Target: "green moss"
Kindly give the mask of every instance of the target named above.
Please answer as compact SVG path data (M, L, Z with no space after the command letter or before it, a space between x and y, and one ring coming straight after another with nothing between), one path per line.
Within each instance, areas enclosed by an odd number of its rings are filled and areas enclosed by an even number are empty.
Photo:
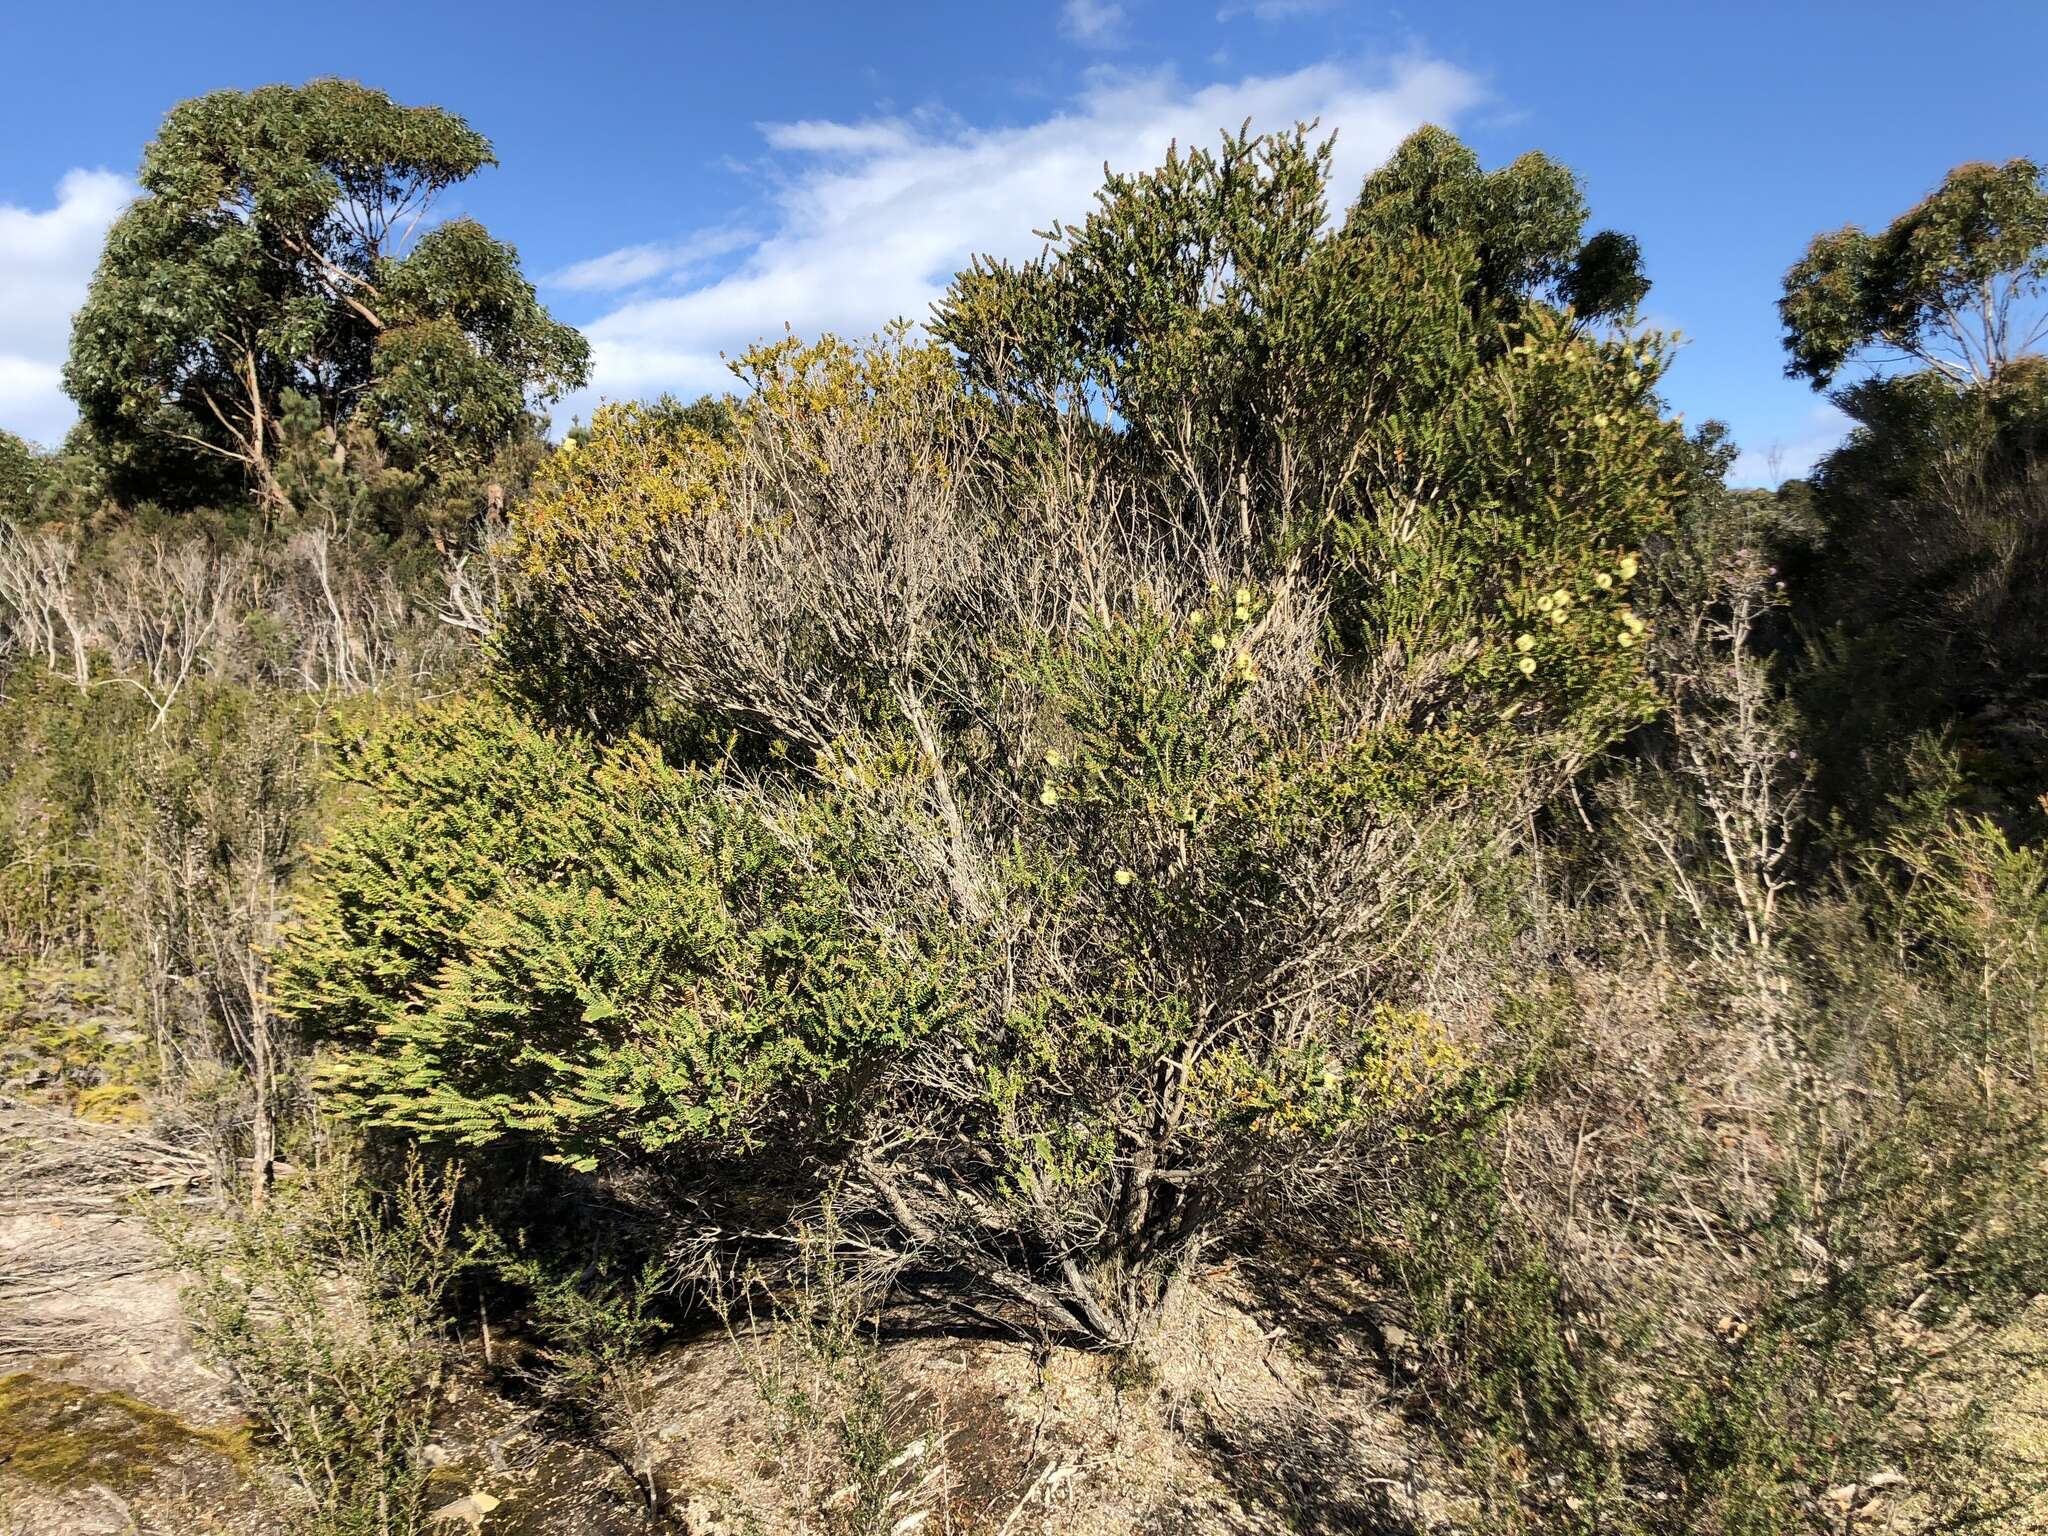
M64 1490L101 1484L120 1492L133 1490L196 1452L240 1463L247 1452L244 1432L192 1427L176 1416L122 1393L95 1390L78 1384L21 1373L0 1379L0 1472L43 1487Z

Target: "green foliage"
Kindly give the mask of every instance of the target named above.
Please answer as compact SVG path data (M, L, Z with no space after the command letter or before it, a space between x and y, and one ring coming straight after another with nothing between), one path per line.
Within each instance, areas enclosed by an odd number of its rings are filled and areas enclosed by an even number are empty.
M2027 310L2048 274L2048 190L2041 165L2018 157L2002 164L1972 163L1954 168L1935 191L1874 236L1852 226L1816 237L1804 258L1787 272L1780 308L1789 360L1786 373L1824 387L1851 361L1877 347L1907 356L1956 384L1990 384L2023 349L2033 317Z
M1700 1365L1698 1383L1674 1403L1668 1448L1679 1480L1682 1521L1731 1536L1784 1536L1807 1529L1805 1488L1841 1464L1829 1455L1853 1412L1832 1401L1833 1374L1816 1382L1814 1355L1776 1323L1709 1346L1714 1355Z
M412 1161L386 1193L373 1190L352 1157L335 1148L322 1166L278 1187L270 1201L251 1211L224 1211L216 1222L196 1222L186 1213L163 1209L157 1222L178 1264L192 1277L184 1298L196 1345L227 1376L258 1426L257 1447L294 1485L281 1503L292 1528L312 1536L411 1536L428 1528L425 1448L439 1403L443 1371L439 1311L442 1297L470 1255L450 1238L455 1183L452 1176L433 1177Z
M668 1328L661 1305L676 1281L667 1263L653 1257L624 1272L605 1254L573 1267L528 1248L524 1240L510 1245L492 1233L476 1238L477 1261L524 1294L543 1365L538 1374L543 1389L573 1420L594 1431L628 1465L644 1487L651 1511L664 1507L655 1466L661 1407L655 1389L655 1345Z
M1527 153L1499 171L1484 172L1473 152L1444 130L1430 125L1415 132L1365 182L1343 225L1346 236L1392 246L1407 238L1469 245L1474 266L1471 300L1483 318L1513 319L1531 297L1569 305L1581 322L1615 318L1631 313L1648 291L1635 240L1612 231L1582 237L1587 211L1576 176L1538 151Z
M1039 698L1046 749L1015 842L1011 879L1041 914L1045 938L1064 950L1057 985L1002 1020L995 1039L970 1039L969 1050L989 1062L989 1090L1017 1181L1078 1186L1120 1182L1116 1156L1149 1061L1176 1061L1184 1075L1169 1109L1194 1155L1227 1163L1253 1138L1372 1131L1429 1105L1468 1065L1431 1019L1332 1000L1304 1010L1281 1042L1213 1012L1222 998L1255 998L1297 912L1293 893L1318 879L1339 880L1348 849L1375 848L1394 861L1414 856L1410 820L1447 801L1481 800L1503 784L1484 740L1444 731L1348 730L1343 701L1310 693L1283 725L1254 708L1259 595L1245 588L1182 619L1142 612L1129 621L1090 624L1019 659ZM1408 911L1404 892L1373 919L1393 927ZM1269 934L1245 931L1247 910L1265 912Z
M1966 757L1967 776L1987 807L2008 818L2038 815L2033 801L2048 785L2048 761L2039 744L2048 701L2037 659L2048 642L2048 625L2034 596L2048 573L2048 478L2039 455L2048 435L2048 368L2034 357L2010 364L1996 384L1960 392L1932 372L1865 381L1839 396L1858 424L1846 443L1819 466L1812 492L1812 533L1784 548L1803 623L1816 638L1796 681L1833 802L1853 821L1868 827L1891 795L1906 791L1915 741L1930 733L1949 735Z
M626 402L601 406L589 427L571 435L541 469L531 498L518 509L516 557L526 574L549 593L592 578L608 581L639 579L643 571L647 541L659 530L694 515L716 495L716 478L727 460L720 436L699 426L686 412Z
M918 1425L906 1422L904 1393L884 1362L874 1328L872 1302L854 1268L835 1251L842 1235L828 1202L821 1226L798 1233L799 1260L791 1283L771 1300L766 1317L757 1310L752 1293L740 1301L722 1294L714 1303L773 1427L774 1445L796 1518L822 1517L821 1529L833 1536L881 1536L905 1517L896 1513L925 1483L918 1466L931 1440L904 1445Z
M73 962L21 960L0 955L0 1061L0 1092L64 1104L82 1119L131 1124L147 1116L145 1092L155 1076L157 1064L146 1037L117 1005L105 971Z
M659 1314L660 1297L674 1282L659 1260L647 1260L637 1272L619 1276L600 1260L592 1273L564 1273L543 1259L494 1244L483 1248L481 1258L503 1279L522 1288L528 1295L536 1329L544 1340L551 1373L560 1389L574 1399L599 1405L641 1361L667 1326Z
M949 1017L947 953L927 935L865 931L857 915L858 870L875 852L827 799L782 821L716 768L671 769L641 740L603 749L528 726L500 704L476 699L432 708L353 748L340 771L368 793L318 856L321 885L279 952L274 987L279 1005L339 1048L325 1067L330 1104L376 1123L478 1145L517 1132L580 1168L610 1149L749 1148L784 1121L844 1135L860 1121L863 1088L874 1068Z
M493 162L488 144L459 118L434 108L403 108L379 92L339 80L318 80L306 86L218 92L177 106L146 153L139 178L145 194L114 225L87 301L76 316L65 383L122 481L162 500L202 500L221 489L213 472L226 465L242 473L270 512L288 505L273 468L285 392L316 402L322 427L335 434L359 411L375 424L387 449L421 470L438 474L488 454L521 426L531 396L550 399L584 379L587 344L540 309L511 252L468 219L440 226L402 248L435 196Z
M1946 1358L1973 1330L2000 1327L2037 1294L2047 1272L2048 1105L2039 1070L2048 1006L2048 857L2038 845L2015 847L1994 824L1953 814L1936 788L1954 769L1923 762L1916 776L1930 789L1842 878L1842 895L1809 906L1800 939L1811 988L1799 1048L1832 1085L1825 1099L1799 1106L1786 1131L1796 1142L1749 1278L1753 1298L1722 1315L1714 1335L1682 1350L1681 1386L1661 1399L1658 1455L1670 1458L1676 1498L1669 1528L1772 1536L1810 1530L1814 1490L1841 1489L1853 1501L1876 1469L1890 1468L1914 1488L1927 1529L1965 1529L2011 1512L2027 1472L1999 1464L1983 1434L1988 1382L1981 1369L1954 1372Z
M1023 266L984 261L960 275L939 309L935 334L958 349L969 380L1024 414L1058 409L1099 420L1103 452L1181 516L1237 519L1254 553L1278 563L1322 547L1337 562L1340 628L1364 646L1391 643L1424 655L1454 647L1499 622L1499 605L1520 586L1552 583L1639 544L1665 524L1675 433L1659 420L1654 388L1667 354L1660 337L1595 339L1583 321L1626 311L1642 290L1621 236L1603 237L1580 265L1584 206L1570 173L1537 155L1489 176L1449 134L1426 128L1371 177L1336 232L1326 224L1327 147L1293 135L1227 136L1219 150L1174 154L1155 172L1111 176L1082 225L1055 227L1047 254ZM1572 319L1552 306L1576 293L1594 307Z
M1852 228L1821 236L1787 277L1782 312L1791 372L1823 387L1859 360L1872 368L1833 396L1856 425L1845 443L1817 467L1806 529L1779 544L1812 645L1794 683L1812 728L1827 796L1846 824L1868 835L1881 827L1889 797L1910 793L1913 757L1923 739L1943 736L1961 752L1975 803L2016 827L2034 821L2048 772L2040 741L2048 705L2037 661L2048 636L2035 595L2048 569L2048 482L2040 466L2048 429L2048 367L2036 352L2048 258L2048 184L2034 161L1959 165L1934 192L1875 236Z
M0 795L0 944L14 954L115 949L126 935L122 894L112 874L133 851L122 849L118 813L146 732L147 702L132 689L98 689L84 695L28 663L10 673L5 697L0 699L0 756L9 766Z
M1630 583L1692 460L1653 396L1664 343L1595 332L1551 303L1572 277L1583 213L1569 175L1534 160L1487 178L1431 137L1368 195L1354 233L1325 228L1326 153L1301 134L1227 142L1105 187L1099 211L1035 264L962 273L931 345L783 341L740 360L748 393L719 414L611 406L549 460L513 528L524 593L496 644L511 690L552 732L496 704L433 712L357 755L349 771L374 795L325 856L305 921L280 955L281 1005L340 1048L327 1065L332 1103L382 1124L480 1142L515 1133L604 1178L628 1155L751 1150L768 1127L858 1192L850 1219L1067 1334L1126 1345L1180 1257L1314 1168L1317 1181L1459 1114L1485 1075L1451 1030L1398 991L1490 825L1652 710ZM625 732L657 723L670 759Z
M1870 1097L1855 1134L1840 1153L1849 1168L1834 1209L1822 1211L1837 1244L1855 1248L1870 1282L1914 1288L1935 1304L1998 1312L2032 1295L2048 1272L2048 1085L2041 1068L2048 1045L2048 847L2014 843L1990 820L1944 813L1902 816L1882 845L1865 855L1857 900L1865 911L1830 914L1824 934L1828 989L1843 1011L1820 1039L1863 1060Z
M803 1512L843 1531L888 1529L917 1476L871 1325L902 1297L1113 1352L1119 1393L1167 1383L1131 1369L1174 1281L1223 1248L1307 1247L1365 1285L1396 1404L1443 1441L1489 1529L1777 1535L1877 1521L1995 1522L2019 1481L1987 1449L1992 1390L1971 1349L2048 1287L2048 855L2044 850L2048 372L2020 339L2048 272L2039 168L1966 166L1884 233L1823 235L1786 282L1791 371L1825 385L1888 347L1923 365L1840 389L1857 431L1807 485L1731 493L1726 436L1663 419L1667 338L1634 329L1646 285L1628 236L1591 234L1576 179L1539 154L1491 171L1446 132L1424 129L1333 211L1326 143L1245 133L1105 184L1095 210L1027 264L980 262L951 286L931 338L782 340L739 359L737 397L607 406L550 452L531 404L582 379L583 343L540 310L511 250L460 220L404 245L403 221L490 158L461 120L335 81L188 102L171 116L82 314L70 376L89 425L56 456L0 437L0 510L23 524L6 617L27 655L0 702L0 1064L11 1090L212 1147L253 1206L174 1233L202 1348L231 1373L310 1530L392 1533L417 1526L447 1285L473 1257L526 1301L544 1390L632 1469L660 1510L658 1352L685 1274L773 1309L744 1350ZM269 1187L278 1148L327 1149L305 1108L313 1079L326 1109L409 1140L465 1148L508 1232L572 1189L582 1224L538 1242L450 1241L451 1182L362 1177L346 1156ZM443 596L485 646L491 693L427 638ZM367 689L339 727L314 692Z
M29 444L14 434L0 429L0 517L19 522L27 522L35 510L45 472L42 456Z
M428 232L402 260L386 256L376 269L387 321L377 340L375 380L365 400L391 453L411 463L443 470L448 461L474 461L529 426L531 395L550 400L583 382L587 371L588 346L577 332L550 319L521 273L516 252L469 219L457 219Z

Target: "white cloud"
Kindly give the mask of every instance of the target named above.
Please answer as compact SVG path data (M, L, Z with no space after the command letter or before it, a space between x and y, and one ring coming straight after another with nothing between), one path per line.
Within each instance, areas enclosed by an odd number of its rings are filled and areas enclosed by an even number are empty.
M1787 436L1773 439L1742 450L1728 473L1727 484L1738 487L1761 486L1774 488L1785 479L1809 476L1813 466L1841 443L1853 425L1849 417L1831 403L1817 403Z
M136 191L127 178L102 170L71 170L58 182L55 207L40 211L0 203L0 427L40 443L55 444L76 416L61 388L61 368L68 349L70 316L84 298L106 230Z
M762 131L771 148L788 151L848 155L876 154L909 148L914 142L913 130L899 120L881 119L855 124L846 124L823 120L805 120L792 123L763 125Z
M703 231L683 241L630 246L573 264L542 279L551 286L574 291L616 291L640 286L659 278L676 279L723 255L753 245L758 237L743 229L723 228Z
M1337 134L1332 200L1346 203L1364 176L1421 122L1446 120L1483 98L1476 80L1449 65L1412 57L1377 72L1329 62L1286 74L1190 88L1168 73L1097 72L1070 108L1014 129L973 129L945 119L766 126L768 142L792 158L776 187L771 232L750 247L729 272L683 291L635 295L585 328L594 346L594 392L613 398L723 390L732 382L720 358L790 326L799 334L866 334L895 317L923 320L951 277L976 253L1027 259L1042 245L1032 231L1087 213L1105 163L1126 171L1155 166L1170 143L1207 143L1249 118L1256 128L1279 129L1312 117ZM632 271L642 246L578 265ZM564 407L587 411L588 395Z
M1064 35L1085 46L1108 46L1120 40L1125 11L1119 0L1064 0L1060 21L1060 29Z
M1272 23L1326 12L1334 8L1337 0L1249 0L1249 2L1226 5L1217 12L1218 22L1227 22L1243 15L1249 15L1259 22Z

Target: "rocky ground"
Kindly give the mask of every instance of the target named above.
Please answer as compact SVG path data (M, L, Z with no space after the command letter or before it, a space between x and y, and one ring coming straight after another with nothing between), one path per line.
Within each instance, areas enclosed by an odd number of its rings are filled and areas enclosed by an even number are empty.
M1444 1473L1419 1454L1386 1400L1400 1333L1375 1324L1371 1297L1326 1276L1320 1306L1279 1317L1247 1274L1218 1268L1181 1286L1143 1362L911 1326L863 1347L855 1379L790 1330L733 1319L667 1351L647 1374L639 1423L645 1446L615 1426L572 1426L525 1387L517 1329L465 1335L431 1458L437 1523L502 1536L621 1536L648 1531L763 1532L1033 1533L1414 1531L1456 1523ZM222 1379L193 1354L181 1320L178 1283L135 1197L201 1199L208 1171L132 1126L56 1122L27 1110L2 1126L18 1153L0 1207L0 1532L7 1536L97 1536L101 1533L264 1533L284 1529L245 1425ZM854 1430L825 1404L849 1392L870 1394L876 1410Z
M1410 1342L1360 1277L1330 1268L1276 1275L1225 1265L1183 1282L1141 1361L907 1326L844 1359L825 1360L812 1337L735 1318L668 1349L636 1385L635 1423L573 1424L531 1388L516 1325L465 1332L430 1458L435 1528L500 1536L630 1536L659 1531L731 1536L785 1532L909 1536L1121 1536L1125 1533L1410 1533L1470 1530L1473 1512L1450 1469L1393 1405ZM37 1124L42 1159L16 1165L0 1201L0 1536L263 1535L288 1529L226 1384L192 1353L179 1312L178 1285L133 1197L197 1198L207 1173L132 1127L71 1127L62 1137ZM2006 1334L1971 1340L1951 1379L2001 1372L1989 1435L2018 1454L2048 1458L2048 1376L2037 1369L2048 1318L2048 1300ZM1867 1482L1827 1491L1842 1531L1913 1530L1914 1492L1875 1470ZM873 1411L853 1419L831 1406L865 1394ZM2048 1489L2030 1521L2011 1529L2048 1531Z

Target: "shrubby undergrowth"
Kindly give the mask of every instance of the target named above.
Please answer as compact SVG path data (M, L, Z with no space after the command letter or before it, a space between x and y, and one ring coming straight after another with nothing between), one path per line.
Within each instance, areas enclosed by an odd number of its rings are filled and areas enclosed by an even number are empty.
M926 332L778 342L745 355L731 399L605 406L553 451L510 401L581 367L494 243L481 271L547 356L495 331L472 348L493 431L454 432L427 381L462 322L427 313L445 241L396 264L348 254L405 321L356 366L374 411L259 380L231 443L248 495L123 500L174 400L94 397L117 441L0 459L0 600L10 628L0 918L8 985L40 1000L18 1090L138 1115L212 1154L235 1198L222 1250L182 1235L201 1343L238 1378L298 1499L336 1529L411 1530L449 1297L524 1306L546 1390L665 1508L650 1361L671 1327L763 1304L793 1328L760 1376L807 1477L845 1476L870 1524L893 1486L871 1328L901 1315L1107 1352L1135 1382L1164 1302L1205 1263L1359 1277L1393 1402L1457 1466L1472 1518L1492 1530L1837 1531L1864 1516L1931 1531L2012 1519L2035 1468L1990 1430L1984 1354L2048 1283L2048 862L2029 586L2041 548L2038 358L1939 346L1942 284L1914 231L1938 227L2022 300L2039 288L2041 242L1955 222L1991 168L1966 168L1885 236L1826 236L1787 282L1794 364L1825 384L1867 345L1909 336L1929 366L1841 390L1859 430L1810 485L1732 492L1719 429L1684 434L1657 394L1670 343L1637 322L1646 282L1627 236L1593 233L1571 174L1535 154L1489 174L1449 134L1420 132L1351 196L1308 131L1224 140L1119 177L1032 262L962 272ZM463 1199L398 1155L418 1147L463 1169ZM2015 161L1994 187L2029 208L2040 174ZM324 93L378 133L388 102Z

